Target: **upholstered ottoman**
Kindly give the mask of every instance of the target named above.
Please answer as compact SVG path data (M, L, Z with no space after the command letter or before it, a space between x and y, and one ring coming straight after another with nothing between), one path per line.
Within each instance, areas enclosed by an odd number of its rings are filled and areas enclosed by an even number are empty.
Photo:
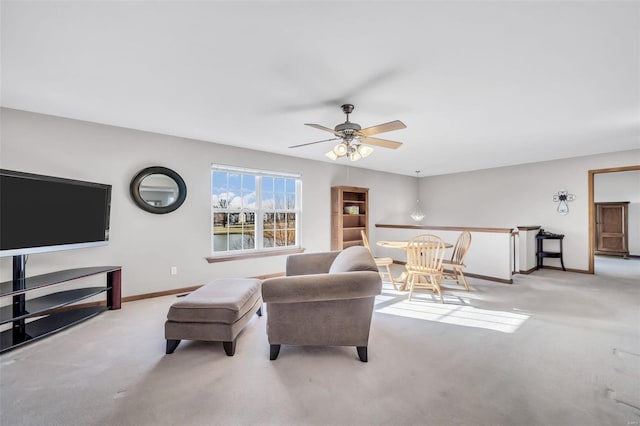
M182 340L222 341L225 352L229 357L235 354L236 338L244 326L251 318L253 314L262 315L261 279L217 279L203 286L174 303L169 310L165 324L166 354L172 354Z

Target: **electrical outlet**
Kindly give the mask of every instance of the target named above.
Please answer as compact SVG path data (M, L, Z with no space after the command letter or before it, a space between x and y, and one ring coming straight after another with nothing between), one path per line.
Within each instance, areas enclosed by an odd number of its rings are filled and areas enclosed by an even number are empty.
M177 275L177 266L171 266L171 267L170 271L171 275Z

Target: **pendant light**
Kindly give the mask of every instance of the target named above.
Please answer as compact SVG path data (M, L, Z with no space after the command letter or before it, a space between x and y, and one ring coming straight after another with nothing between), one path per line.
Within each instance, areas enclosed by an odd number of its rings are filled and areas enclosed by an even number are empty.
M416 171L417 181L417 190L416 203L416 207L414 211L410 216L414 221L419 222L423 220L425 216L425 215L420 208L419 193L420 195L419 187L420 189L420 183L419 185L420 180L419 175L420 171Z

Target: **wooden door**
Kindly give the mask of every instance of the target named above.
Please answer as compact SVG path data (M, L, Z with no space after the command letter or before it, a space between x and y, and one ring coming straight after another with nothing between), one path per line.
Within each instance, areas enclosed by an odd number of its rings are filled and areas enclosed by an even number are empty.
M605 203L595 203L596 207L596 254L607 254L628 256L628 236L627 232L628 206L629 202L609 202Z

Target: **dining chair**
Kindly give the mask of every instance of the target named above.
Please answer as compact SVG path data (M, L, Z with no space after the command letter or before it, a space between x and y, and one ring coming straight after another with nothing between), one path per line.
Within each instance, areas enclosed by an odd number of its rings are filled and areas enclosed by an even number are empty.
M455 244L452 254L451 259L443 261L443 281L453 281L459 284L461 280L467 292L470 290L463 272L464 267L465 268L464 260L467 254L471 241L471 233L468 231L464 231L459 236Z
M386 274L391 282L395 290L399 290L398 286L394 280L390 267L393 263L393 259L389 257L375 257L370 247L368 239L364 230L361 230L361 235L364 247L374 256L374 260L378 268L386 268L386 272L380 271L381 278L384 280Z
M440 298L440 302L443 303L442 291L440 284L442 280L443 274L442 264L445 250L445 244L442 239L434 235L424 234L412 238L407 245L407 280L410 286L409 299L411 301L413 293L416 288L424 288L429 289L437 293Z

